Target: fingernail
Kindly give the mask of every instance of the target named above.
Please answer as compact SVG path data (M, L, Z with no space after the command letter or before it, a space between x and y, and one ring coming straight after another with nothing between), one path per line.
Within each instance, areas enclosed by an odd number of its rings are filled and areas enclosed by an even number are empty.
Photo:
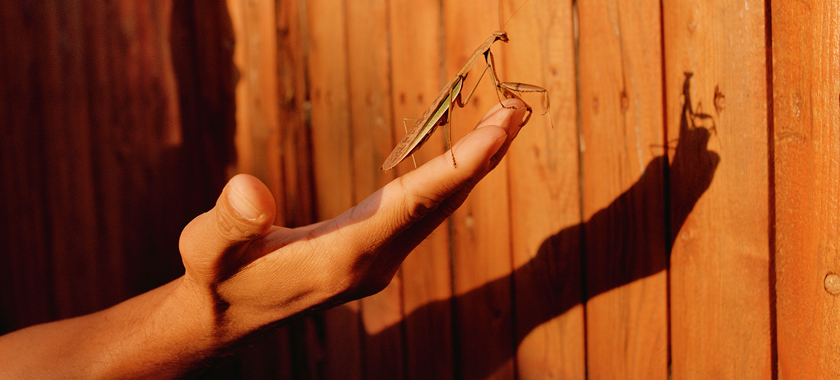
M491 168L499 162L504 154L503 152L500 156L500 151L506 140L506 136L500 136L493 142L496 146L493 151L493 154L490 159L488 163Z
M246 198L238 188L236 183L232 183L231 189L228 194L228 199L231 206L243 217L248 220L255 220L263 214L254 207L252 203Z
M493 144L497 146L494 149L494 154L498 152L502 147L506 141L508 136L506 135L502 135L498 137L497 137Z

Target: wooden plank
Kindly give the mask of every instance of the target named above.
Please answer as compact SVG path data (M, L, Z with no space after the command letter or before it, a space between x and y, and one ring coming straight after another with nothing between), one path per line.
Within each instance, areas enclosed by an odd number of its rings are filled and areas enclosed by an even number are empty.
M47 237L52 253L52 272L57 318L65 318L92 312L102 307L101 293L94 291L100 279L95 266L97 243L95 236L96 217L92 198L84 195L93 193L90 150L90 129L85 99L88 91L83 80L79 45L82 38L63 17L73 18L76 14L65 15L55 6L45 6L41 9L45 30L45 47L40 58L43 63L36 88L43 102L41 106L52 111L45 113L42 122L47 132L44 137L44 154L47 162L46 175L50 182L45 191L48 219L65 222L51 223L48 227ZM72 49L63 50L59 45L60 34L65 34ZM78 292L79 288L93 292L82 297Z
M290 227L302 226L316 222L313 195L312 157L309 131L305 106L307 90L306 86L305 47L302 34L302 11L298 2L282 1L277 3L278 41L278 65L279 117L282 127L280 131L281 156L280 177L283 184L283 194L275 194L280 204L278 208L284 210L283 219L284 225Z
M454 375L451 298L452 294L449 228L446 221L406 258L400 272L402 281L405 337L406 379L452 379ZM419 117L443 86L443 68L440 59L442 30L433 26L441 24L441 13L440 2L436 0L417 1L393 1L389 4L390 20L392 27L390 31L391 49L393 116L390 123L392 133L391 148L405 133L403 117ZM439 135L436 135L414 155L419 165L444 152ZM396 167L395 171L401 174L413 169L413 162L409 159Z
M840 326L837 322L840 311L840 254L837 242L837 232L840 228L840 202L838 198L840 163L836 160L840 155L840 78L840 27L837 16L840 12L838 2L811 3L772 2L773 68L772 72L775 159L776 295L779 379L840 379Z
M353 205L354 193L347 189L353 189L352 144L352 135L350 122L349 81L347 64L348 60L346 11L342 3L324 0L312 0L306 4L309 84L309 91L311 106L311 127L314 181L317 206L316 219L321 220L335 217Z
M668 149L671 164L669 174L672 254L670 279L672 370L674 379L770 379L772 375L770 252L768 208L768 108L765 15L765 1L748 1L743 2L713 1L666 1L662 5L665 54L666 114L669 141L679 140L676 149Z
M290 346L289 327L284 327L268 331L256 341L251 343L247 346L237 350L236 354L238 361L230 367L239 367L237 376L244 379L290 379L301 378L294 376L296 366L304 366L305 362L295 362L293 351L300 348ZM226 378L232 375L225 375Z
M583 141L582 166L583 211L585 219L585 258L587 293L586 318L588 373L590 377L600 379L668 379L667 291L664 186L664 151L651 149L664 143L664 129L662 117L661 51L659 5L651 2L619 1L604 0L579 4L580 36L580 103Z
M387 0L364 0L347 2L347 31L350 117L351 121L354 203L358 203L391 180L394 174L381 172L379 168L392 149L392 132L391 123L392 115L391 94L390 49L388 36L390 29ZM404 373L402 330L399 323L403 320L400 276L398 272L391 283L381 292L361 300L361 320L364 330L363 342L364 374L366 378L401 379Z
M227 0L234 36L235 44L233 60L240 75L236 87L236 145L237 155L236 172L254 175L267 185L276 198L284 192L281 182L280 135L278 67L277 13L274 2L265 1L257 2L234 0ZM277 202L277 215L284 216L284 202Z
M359 202L386 184L394 177L392 172L381 172L379 168L392 149L393 131L391 124L392 117L390 55L391 51L388 36L391 31L387 0L363 0L347 3L347 32L349 81L350 91L349 95L352 135L353 180L354 186L355 202Z
M505 162L501 164L478 184L464 203L450 218L452 235L454 288L456 295L454 336L455 342L456 378L484 378L488 377L513 378L515 373L511 289L512 256L510 251L508 177ZM496 6L487 6L486 1L443 1L444 49L444 64L447 80L462 67L471 53L497 28L498 12ZM498 102L490 82L480 84L469 104L463 109L455 109L452 116L452 141L456 141L470 131L491 106ZM470 90L484 67L479 59L464 87Z
M45 132L40 120L43 116L37 93L33 89L32 78L37 78L40 49L36 41L43 41L43 29L26 20L36 17L33 13L28 13L22 3L5 2L0 5L0 17L4 20L0 37L0 66L4 75L0 75L0 114L4 115L5 123L0 129L0 192L4 194L0 216L0 250L3 254L4 265L0 266L1 289L0 308L0 335L32 324L46 322L54 318L51 307L52 289L49 274L49 248L46 237L46 206L42 200L46 180L42 143Z
M352 135L350 117L347 36L347 18L345 3L328 0L313 0L306 3L306 18L307 26L306 39L311 121L312 165L317 220L324 220L337 216L352 206L354 201L353 186ZM329 378L360 379L363 374L362 341L358 302L353 302L323 312L322 334L326 336L325 348L324 377Z
M110 285L120 284L124 288L116 302L143 291L132 280L137 278L124 268L130 267L130 258L144 245L130 241L133 219L139 215L125 205L130 192L124 193L125 163L121 162L114 138L122 124L114 123L114 115L120 111L114 95L119 87L115 88L112 77L123 77L127 66L119 53L115 52L114 21L109 15L110 11L104 4L84 3L79 22L83 29L77 48L85 52L83 65L87 68L85 82L90 87L88 97L85 101L88 112L92 155L95 204L98 210L98 247L87 247L107 252L112 268L120 268ZM168 65L164 75L168 86L161 86L160 90L171 89L172 99L165 96L172 106L177 106L174 91L174 71ZM166 130L179 131L176 119L171 121L176 124L166 126ZM162 230L167 224L165 218L160 220ZM165 233L161 233L159 239L165 240ZM169 44L164 44L160 49L168 49ZM151 283L149 287L157 286L161 283ZM144 260L155 260L145 256ZM165 18L169 19L170 14L165 14ZM66 219L57 223L67 223ZM168 28L164 33L169 36ZM175 111L173 118L178 117Z
M517 376L521 379L541 378L584 379L586 375L582 289L580 233L580 190L578 164L577 104L572 8L571 3L542 2L531 1L516 13L505 26L511 41L494 48L501 79L544 86L549 92L554 130L550 125L548 116L542 116L542 95L524 95L535 111L530 123L520 133L508 152L512 250L516 269L514 274ZM507 20L519 5L507 1L501 19Z
M211 2L194 1L172 2L171 34L168 38L176 49L171 49L171 58L177 82L183 145L172 149L166 162L159 165L166 167L164 179L160 181L166 192L182 194L176 198L160 193L163 198L171 200L173 209L185 208L173 223L179 236L184 224L196 216L195 211L203 212L215 205L218 196L232 173L233 164L236 159L235 141L236 125L236 85L239 74L233 58L236 42L228 8L225 0L216 0ZM186 188L194 189L183 195L180 189ZM167 189L166 183L172 183L171 188ZM199 185L203 191L194 191Z

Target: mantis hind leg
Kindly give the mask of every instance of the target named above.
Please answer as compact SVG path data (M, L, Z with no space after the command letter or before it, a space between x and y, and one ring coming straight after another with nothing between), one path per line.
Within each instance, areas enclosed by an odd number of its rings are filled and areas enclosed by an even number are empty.
M544 95L543 106L544 110L543 115L547 113L550 114L550 106L549 101L548 94L546 89L538 86L523 83L513 82L503 82L499 84L499 88L508 91L520 94L527 92L539 92Z
M500 104L505 108L510 109L515 107L505 107L502 101L502 96L507 99L512 98L518 99L525 104L527 113L520 125L523 126L527 124L531 116L533 111L530 105L521 98L518 94L526 92L542 92L544 95L544 107L546 111L542 115L548 113L551 126L553 130L553 122L551 119L549 101L547 90L538 86L528 84L512 82L502 82L498 79L495 68L495 61L492 53L489 49L485 54L487 66L491 72L491 78L496 89L496 93Z
M547 90L541 87L528 84L512 82L504 82L499 84L498 88L504 93L506 97L512 96L522 100L517 94L528 92L541 92L544 96L543 106L545 110L542 115L548 114L550 124L553 130L553 122L551 118L549 100ZM528 111L531 111L530 106Z

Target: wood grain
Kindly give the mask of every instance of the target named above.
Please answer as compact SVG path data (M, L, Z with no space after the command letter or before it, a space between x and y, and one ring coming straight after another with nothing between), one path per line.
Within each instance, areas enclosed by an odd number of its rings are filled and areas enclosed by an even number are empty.
M0 112L5 120L0 130L0 162L2 166L0 173L0 190L4 194L0 216L0 250L5 265L0 266L0 276L3 311L0 315L0 331L4 333L33 324L46 322L55 318L53 305L54 297L49 274L51 263L51 247L45 236L48 226L54 222L48 217L43 195L48 179L45 175L47 162L44 157L42 143L48 131L41 120L42 116L39 88L32 82L43 74L41 53L46 50L38 41L46 41L37 19L45 17L34 10L27 14L23 8L9 3L0 4L4 33L0 34L0 61L4 75L0 76Z
M764 1L733 2L719 1L674 2L666 1L663 5L665 56L666 110L669 144L678 141L676 149L668 149L671 164L669 174L672 252L670 286L672 357L673 379L768 379L772 377L770 251L768 181L768 131L766 38Z
M322 220L337 216L353 205L354 193L346 190L353 188L352 134L350 116L350 89L348 69L347 30L346 10L343 4L331 1L309 1L307 5L307 41L309 93L311 105L311 129L314 185L316 197L317 219Z
M546 86L551 97L554 131L542 115L540 95L524 96L536 111L498 168L478 185L464 205L408 257L394 283L379 295L295 320L223 360L205 378L639 378L665 378L684 379L830 379L840 376L838 306L835 281L840 265L836 244L840 141L840 33L837 2L632 1L527 2L505 1L500 12L511 42L493 45L501 79ZM0 333L46 321L95 311L168 281L183 272L177 253L178 234L189 220L212 206L229 175L250 172L266 182L278 200L278 225L299 226L334 217L412 166L409 159L387 174L377 169L403 132L402 117L418 116L479 43L499 27L496 2L379 0L108 2L65 2L0 2L0 193ZM453 142L465 135L497 100L489 83L481 83L469 106L453 109ZM444 151L442 127L416 155L420 165ZM470 90L483 64L480 60L465 84Z
M493 48L502 80L536 84L546 87L550 96L552 127L544 114L542 94L525 95L525 99L534 109L534 115L529 123L519 134L508 153L512 253L514 258L514 297L517 376L522 379L541 378L584 379L586 375L581 265L580 228L581 223L575 65L572 6L568 3L530 2L512 16L518 3L506 2L501 19L510 19L505 28L511 41Z
M586 282L588 300L586 308L587 348L587 369L590 377L601 379L668 379L667 294L663 150L654 148L663 144L661 51L659 5L648 2L620 1L594 1L579 5L580 25L580 104L583 136L582 165Z
M449 222L444 222L406 258L400 271L402 281L405 337L406 375L407 379L452 379L454 375L454 365L452 333L452 277L451 272ZM440 28L430 27L441 23L441 13L440 2L435 0L417 1L393 1L389 4L391 31L391 50L393 117L390 121L392 148L405 133L403 117L418 117L435 97L443 84L443 71L441 56L441 39L444 33ZM419 166L444 152L440 131L414 155ZM413 169L412 160L408 159L395 168L395 172L402 174Z
M270 2L254 2L234 0L227 1L236 42L234 52L234 62L240 74L236 89L236 141L237 157L236 172L254 175L267 185L276 198L285 191L281 183L280 158L280 149L279 88L277 71L278 63L278 46L277 33L273 33L277 27L275 4ZM285 202L277 202L278 215L282 216L286 214L283 208Z
M456 378L514 377L514 361L513 324L511 289L512 256L510 250L510 230L507 164L501 163L496 169L485 177L451 218L452 232L454 289L456 294L455 311L455 333ZM461 68L475 48L497 29L498 10L482 1L443 1L443 24L445 32L445 71L448 79ZM452 110L452 141L456 141L471 130L491 106L498 102L489 78L485 78L466 107ZM482 62L478 61L464 85L466 89L471 89L483 68Z
M280 177L283 187L283 194L274 194L278 201L278 209L284 211L282 224L289 227L303 226L316 222L312 175L310 171L312 166L311 142L305 106L307 93L305 51L306 45L303 39L302 11L298 2L284 2L277 2L278 42L277 50L278 62L277 72L278 78L278 87L280 131L281 171Z
M840 201L838 197L840 165L837 160L840 155L840 48L840 28L837 2L808 3L772 2L773 52L773 99L775 163L776 299L778 342L778 364L779 378L789 379L800 378L840 379L840 326L837 322L840 315L840 285L834 285L840 272L840 255L837 242L837 232L840 228Z
M220 24L224 7L221 2L206 2L201 22L193 20L189 2L134 3L71 2L67 3L3 3L0 8L3 18L2 85L3 132L3 195L8 194L1 223L11 235L3 235L3 268L15 284L2 300L3 332L35 323L92 312L165 283L183 273L176 247L180 231L191 218L210 208L224 183L224 169L231 157L232 106L224 101L234 91L224 69L233 67L223 54L204 60L199 58L230 36ZM189 38L201 29L209 40L199 44ZM182 70L186 61L191 62L189 75ZM193 85L200 80L205 94Z
M352 135L350 114L347 37L347 15L344 2L325 0L306 2L307 37L307 66L311 112L312 169L317 220L325 220L336 216L353 206L354 194L353 187ZM357 301L324 312L321 334L330 338L325 341L324 377L356 379L363 377L361 322L358 315L360 306Z
M393 173L384 173L379 170L379 166L391 151L392 130L390 122L392 117L390 54L389 38L390 26L387 0L363 0L347 2L347 33L348 55L349 85L350 122L352 130L352 158L354 203L358 203L384 185L393 177ZM361 300L361 321L364 328L364 374L366 378L400 379L404 376L403 329L388 327L399 326L403 317L400 277L398 273L391 283L381 292Z

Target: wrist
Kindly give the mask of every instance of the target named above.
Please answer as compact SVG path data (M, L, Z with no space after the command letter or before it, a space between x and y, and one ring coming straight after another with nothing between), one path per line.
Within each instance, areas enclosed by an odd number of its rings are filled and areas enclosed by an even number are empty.
M101 352L103 367L95 371L97 378L120 378L127 375L140 378L178 378L201 362L214 356L230 343L216 333L214 311L205 294L181 277L165 285L124 302L101 312L100 320L106 326L96 339L101 341L99 346L107 348Z

